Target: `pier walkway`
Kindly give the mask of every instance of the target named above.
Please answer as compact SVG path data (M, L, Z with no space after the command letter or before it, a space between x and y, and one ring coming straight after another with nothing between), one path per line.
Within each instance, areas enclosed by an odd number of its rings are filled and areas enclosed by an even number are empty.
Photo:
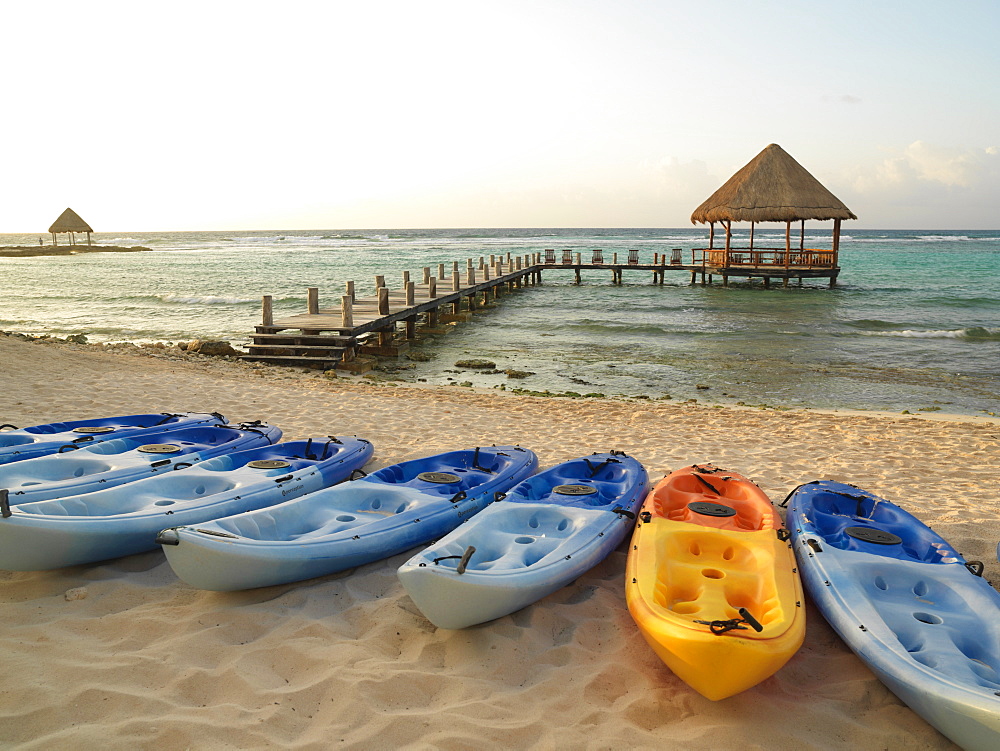
M255 327L248 353L242 359L269 363L363 372L372 368L375 362L365 355L397 356L407 349L420 323L425 334L433 332L446 323L470 320L475 311L500 296L523 287L541 284L543 271L573 271L576 284L582 283L582 271L610 271L612 284L622 284L625 271L652 273L652 284L663 284L667 272L687 272L691 283L711 284L715 275L721 277L725 286L731 276L762 279L767 287L773 278L781 279L786 287L790 279L828 278L833 287L840 269L831 265L825 251L796 251L794 255L779 251L755 249L754 254L729 253L724 260L713 250L692 250L689 262L682 258L681 248L672 250L669 259L666 253L654 253L652 263L640 263L639 251L631 249L621 263L616 252L606 259L602 250L594 250L585 262L581 252L549 250L524 256L493 256L467 260L463 269L458 262L423 268L421 281L410 280L410 272L404 272L400 289L388 289L383 275L375 277L375 295L359 298L353 281L349 282L337 308L320 308L318 288L308 288L306 312L277 319L273 317L271 296L262 298L262 323Z

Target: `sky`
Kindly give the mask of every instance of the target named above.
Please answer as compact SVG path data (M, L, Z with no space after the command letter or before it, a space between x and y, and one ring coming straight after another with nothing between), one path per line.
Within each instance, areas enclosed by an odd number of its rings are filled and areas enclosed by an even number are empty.
M0 30L0 143L0 232L43 232L69 206L99 232L193 230L501 227L686 227L698 205L769 143L778 143L858 215L857 228L998 229L1000 216L1000 1L840 0L836 3L811 0L335 0L119 2L115 1L8 3Z

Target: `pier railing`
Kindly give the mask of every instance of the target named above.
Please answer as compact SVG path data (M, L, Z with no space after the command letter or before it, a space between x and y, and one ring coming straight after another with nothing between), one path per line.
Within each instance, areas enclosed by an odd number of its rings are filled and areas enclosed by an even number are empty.
M748 266L757 268L789 266L799 268L833 268L835 264L835 251L827 249L797 249L749 247L729 247L727 264L726 259L726 251L722 249L709 249L705 248L692 250L692 263L718 267Z

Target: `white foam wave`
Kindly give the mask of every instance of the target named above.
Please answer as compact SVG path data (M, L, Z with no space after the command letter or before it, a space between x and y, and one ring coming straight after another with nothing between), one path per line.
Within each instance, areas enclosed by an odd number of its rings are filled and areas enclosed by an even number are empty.
M967 328L947 330L914 330L878 331L858 332L865 336L908 338L925 339L992 339L1000 335L1000 329L990 329L977 327L972 329Z
M257 298L247 298L231 296L195 295L183 295L170 293L172 294L165 294L157 295L158 298L167 303L210 305L218 304L241 304L258 302Z
M923 235L908 237L891 237L887 236L866 238L841 235L841 241L848 240L855 243L900 244L936 243L945 242L968 242L972 243L989 242L997 242L1000 238L992 236L972 237L965 235Z

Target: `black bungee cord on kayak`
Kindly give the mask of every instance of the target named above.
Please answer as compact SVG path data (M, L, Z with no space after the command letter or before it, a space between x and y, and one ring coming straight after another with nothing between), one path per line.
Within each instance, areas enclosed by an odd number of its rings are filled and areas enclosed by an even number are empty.
M454 559L461 559L456 569L456 573L463 574L466 570L468 563L472 556L476 551L476 547L469 545L462 555L458 555L444 556L433 559L433 562L436 566L440 561Z
M696 620L693 622L700 624L709 626L712 633L716 635L720 635L732 630L746 630L746 623L758 633L762 631L763 627L746 608L740 608L738 612L741 617L725 620L716 620L712 621L700 620Z

